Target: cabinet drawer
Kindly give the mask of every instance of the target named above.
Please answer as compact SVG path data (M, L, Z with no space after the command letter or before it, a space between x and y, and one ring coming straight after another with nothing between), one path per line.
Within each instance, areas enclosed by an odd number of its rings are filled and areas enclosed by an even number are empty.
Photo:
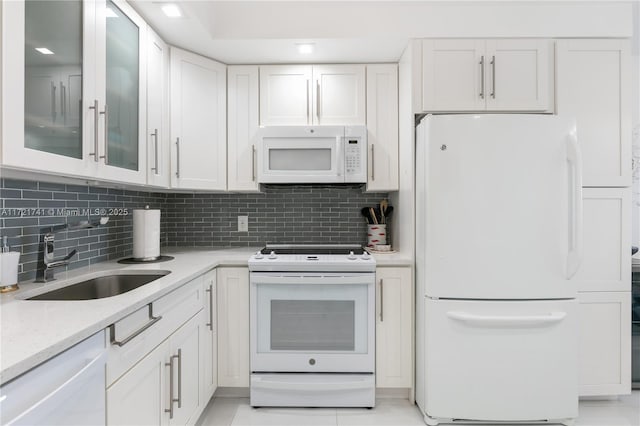
M108 332L111 343L108 350L107 371L107 387L111 384L188 320L203 308L203 294L202 277L198 277L185 285L151 303L151 311L148 304L110 326ZM143 328L152 322L155 318L160 318L146 329ZM141 329L143 331L136 335Z

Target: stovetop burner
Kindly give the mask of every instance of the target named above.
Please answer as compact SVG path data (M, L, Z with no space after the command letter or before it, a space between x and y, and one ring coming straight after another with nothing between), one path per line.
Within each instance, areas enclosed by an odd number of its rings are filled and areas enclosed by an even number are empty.
M349 244L336 245L326 244L327 245L319 244L268 244L261 250L261 254L268 255L273 252L277 255L348 255L352 252L356 255L361 255L365 252L362 246L354 244L353 245Z

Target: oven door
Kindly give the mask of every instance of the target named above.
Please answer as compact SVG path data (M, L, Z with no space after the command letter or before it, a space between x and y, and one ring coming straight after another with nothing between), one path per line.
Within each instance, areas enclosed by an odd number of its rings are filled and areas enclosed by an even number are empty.
M343 143L344 128L332 126L322 127L290 127L284 126L260 129L258 148L258 183L339 183L344 182Z
M251 324L250 328L251 372L374 372L374 353L375 343L374 339L375 273L264 273L256 272L251 274L250 299Z

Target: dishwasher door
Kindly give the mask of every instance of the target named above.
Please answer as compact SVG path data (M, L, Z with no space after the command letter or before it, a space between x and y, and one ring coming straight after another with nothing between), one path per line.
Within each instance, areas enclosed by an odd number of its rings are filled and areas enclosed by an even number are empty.
M632 281L632 389L640 389L640 264L633 264Z
M106 425L105 404L105 369L106 355L104 331L101 331L4 385L0 389L0 425L25 425L73 426Z

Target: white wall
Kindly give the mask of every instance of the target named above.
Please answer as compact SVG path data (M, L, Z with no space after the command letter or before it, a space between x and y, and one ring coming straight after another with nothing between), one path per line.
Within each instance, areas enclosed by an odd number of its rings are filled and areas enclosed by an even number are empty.
M632 244L640 247L640 4L636 2L633 6L633 21L634 33L632 43L632 107L633 143L634 167L635 165L634 178L634 190L632 224Z

